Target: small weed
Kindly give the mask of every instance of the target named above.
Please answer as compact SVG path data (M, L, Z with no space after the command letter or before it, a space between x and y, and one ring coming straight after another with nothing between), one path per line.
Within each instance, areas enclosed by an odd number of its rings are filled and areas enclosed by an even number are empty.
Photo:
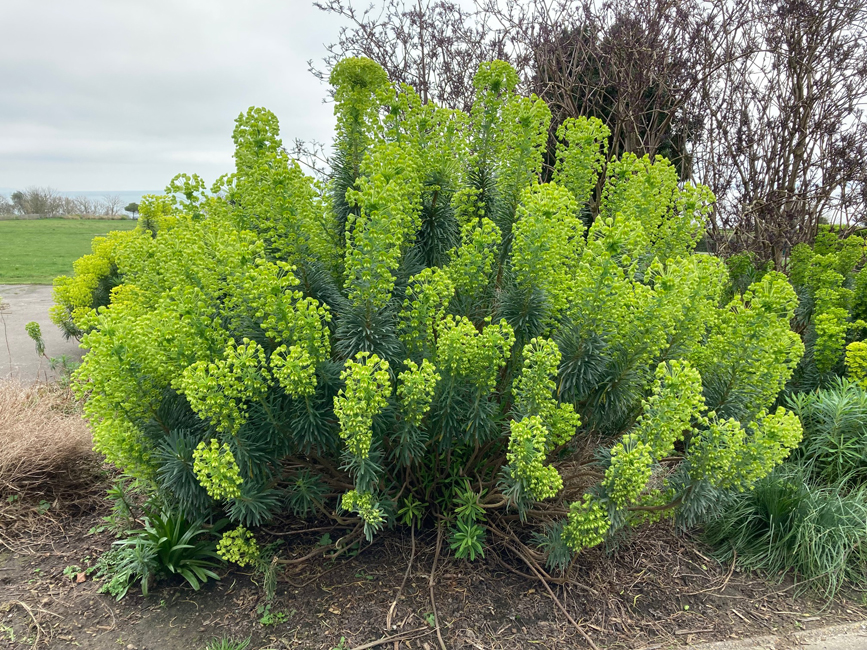
M424 615L424 618L430 627L436 627L436 620L434 614L431 612L429 612Z
M64 568L63 572L63 576L69 579L74 581L77 577L78 574L82 572L82 570L79 566L75 565L71 565Z
M224 638L212 640L206 647L205 650L245 650L249 647L251 640L249 637L245 639L239 640L223 637Z
M349 548L346 553L346 558L351 558L357 556L360 551L361 546L359 542L354 542Z
M330 650L347 650L346 640L345 637L341 637L339 642L337 646L335 646Z
M37 513L40 515L44 515L51 507L51 503L42 499L37 507Z
M16 494L13 494L8 496L6 500L8 504L12 504L20 498L20 495Z
M333 542L331 538L329 533L324 533L321 537L319 541L317 542L317 546L321 547L330 546Z
M284 623L297 613L294 609L288 613L281 611L272 611L271 604L265 604L257 606L256 613L260 616L259 623L264 626L276 625Z
M362 569L357 572L356 571L355 577L357 578L361 578L369 581L374 579L374 576L366 573L363 569Z
M15 634L14 630L11 626L0 624L0 633L8 639L11 643L15 643Z

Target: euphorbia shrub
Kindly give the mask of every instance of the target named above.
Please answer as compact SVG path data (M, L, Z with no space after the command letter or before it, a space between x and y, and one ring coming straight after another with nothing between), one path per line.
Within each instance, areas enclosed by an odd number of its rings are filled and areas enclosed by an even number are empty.
M867 273L864 269L865 241L860 235L841 239L827 226L821 226L813 248L803 244L795 245L789 260L790 279L799 297L799 306L793 323L796 330L802 333L807 352L795 372L792 388L804 391L810 391L822 386L828 386L835 378L848 370L857 381L861 379L859 359L860 342L867 328Z
M332 71L337 120L332 170L325 183L306 176L282 147L274 114L254 108L238 118L234 134L236 171L216 181L209 194L198 176L175 178L168 196L141 203L142 227L118 239L104 268L118 280L107 307L83 309L80 295L101 284L93 274L60 281L58 319L73 321L89 351L76 377L99 450L124 471L147 482L192 518L222 510L242 528L253 528L279 515L328 516L352 528L343 544L390 526L446 522L458 557L479 555L504 514L516 513L529 525L544 523L537 538L553 566L625 527L669 511L692 516L706 505L708 488L745 490L782 460L802 436L798 418L772 406L802 354L801 339L788 328L797 300L785 276L772 272L724 305L727 270L718 258L693 252L713 196L704 186L679 185L675 169L665 159L606 160L606 128L596 119L569 120L557 131L560 141L552 183L540 182L550 112L542 100L516 94L516 72L500 61L482 65L475 79L477 99L469 115L422 103L412 88L394 86L371 60L347 59ZM236 528L220 545L224 556L238 559L257 547L247 531ZM581 215L604 174L599 216L588 228ZM596 459L586 457L587 440L603 442Z

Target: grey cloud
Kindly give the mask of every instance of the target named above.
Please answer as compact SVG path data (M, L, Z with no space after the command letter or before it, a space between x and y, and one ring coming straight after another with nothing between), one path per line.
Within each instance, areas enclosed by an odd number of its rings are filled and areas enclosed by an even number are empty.
M306 60L323 56L322 43L335 39L339 24L304 1L154 0L43 0L39 2L0 2L0 25L4 25L0 53L0 187L48 185L64 190L160 189L176 172L199 172L209 181L231 169L231 134L235 117L249 106L264 106L277 113L286 142L296 137L329 141L333 122L331 107L322 103L327 89L308 73Z

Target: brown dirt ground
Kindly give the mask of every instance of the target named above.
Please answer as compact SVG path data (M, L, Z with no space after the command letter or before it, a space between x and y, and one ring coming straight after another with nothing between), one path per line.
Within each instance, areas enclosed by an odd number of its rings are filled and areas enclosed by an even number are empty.
M435 532L421 531L412 569L394 613L392 631L385 630L387 612L406 572L410 554L410 536L386 532L354 557L328 562L318 558L281 574L271 612L278 621L265 626L260 620L266 602L257 576L243 570L227 570L219 582L206 584L198 593L180 582L160 582L146 599L133 590L120 602L98 593L100 585L89 578L79 584L62 574L67 566L89 567L113 542L110 533L89 533L107 512L98 491L72 502L55 501L45 513L33 503L4 504L0 512L0 647L21 650L28 648L86 648L96 650L203 650L208 642L218 637L252 638L250 649L326 649L338 647L343 636L346 650L395 634L399 639L376 648L433 650L439 643L428 621L432 612L428 580L434 557ZM658 524L640 531L610 554L599 548L582 554L569 585L553 587L559 599L600 648L660 649L701 642L820 627L867 617L867 609L843 597L829 604L803 596L795 599L792 582L776 584L717 563L697 541L675 535L668 525ZM491 548L484 559L472 565L444 554L437 565L435 599L445 641L448 649L585 648L589 645L563 615L539 581L514 573L525 568L514 558ZM322 533L282 529L280 557L298 557L309 552Z

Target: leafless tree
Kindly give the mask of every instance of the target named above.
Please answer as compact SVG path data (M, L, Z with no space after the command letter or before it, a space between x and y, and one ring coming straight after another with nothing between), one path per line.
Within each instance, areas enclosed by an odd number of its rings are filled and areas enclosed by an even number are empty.
M392 79L414 85L423 97L451 107L466 109L472 104L472 77L480 62L494 58L508 60L520 71L526 90L535 92L548 102L554 114L554 128L569 116L594 115L606 122L612 132L611 151L655 154L676 148L680 153L702 120L695 99L697 86L718 67L721 53L715 42L722 25L721 12L732 1L658 0L476 0L470 12L449 1L408 3L390 0L377 12L372 5L362 12L342 0L333 0L318 7L350 20L353 26L340 31L338 42L329 46L324 69L316 72L320 78L342 56L367 56L381 64ZM726 20L732 20L741 14L729 10Z
M121 213L123 202L119 196L115 195L104 195L101 200L101 205L102 213L107 216L116 216Z
M324 60L324 69L317 68L313 61L309 62L310 70L321 79L325 79L333 64L345 56L365 56L381 64L394 82L412 85L426 102L431 99L444 106L468 110L473 102L472 80L480 62L495 59L507 60L523 69L529 62L529 53L518 47L511 35L496 29L486 15L476 10L467 10L452 0L387 0L378 7L372 4L365 9L359 9L349 0L327 0L313 4L324 11L343 17L352 26L340 29L336 43L326 46L328 53Z
M97 213L97 207L96 202L84 195L80 195L73 199L75 212L83 216L88 215L93 215Z
M9 215L14 214L14 206L12 202L4 195L0 195L0 215Z
M751 250L783 267L787 253L796 243L812 241L820 221L835 222L847 229L864 224L867 199L867 123L862 112L867 102L867 17L864 0L756 0L748 5L753 20L737 38L757 43L752 56L733 60L702 88L702 105L707 117L707 132L696 151L701 179L714 189L719 199L711 224L711 238L720 252Z
M61 198L56 191L49 187L30 187L22 191L13 192L11 199L15 213L23 215L38 215L46 217L56 216L62 213L63 206Z

